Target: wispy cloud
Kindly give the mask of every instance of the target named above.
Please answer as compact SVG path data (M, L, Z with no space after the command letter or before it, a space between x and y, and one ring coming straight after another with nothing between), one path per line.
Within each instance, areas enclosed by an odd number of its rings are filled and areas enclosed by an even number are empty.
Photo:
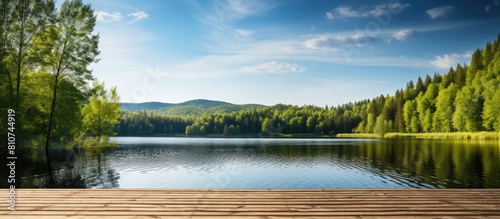
M94 13L96 17L97 21L103 22L105 23L115 21L119 21L123 19L123 17L121 13L117 12L95 11Z
M339 18L355 18L373 16L379 16L385 13L390 12L396 14L405 8L409 7L409 3L404 4L398 3L389 3L387 4L376 5L370 8L372 9L367 9L361 8L357 10L354 10L347 6L340 6L330 11L326 12L326 18L329 20L333 20Z
M490 11L492 7L496 7L496 6L500 5L500 2L498 0L494 0L496 1L490 3L486 6L485 7L485 11L488 12Z
M248 37L254 34L255 31L243 29L234 29L235 32L239 35L244 37Z
M255 73L306 72L305 63L315 62L332 63L359 66L407 66L416 67L429 66L429 59L418 60L414 58L408 58L402 61L398 58L390 57L374 57L364 52L376 50L372 45L376 43L389 43L393 39L404 40L421 29L416 28L408 29L385 29L373 36L357 31L351 31L311 35L307 33L283 36L267 35L269 29L251 29L240 21L248 17L264 15L277 6L269 1L234 1L226 0L212 1L192 0L191 4L196 10L198 15L197 19L203 31L203 36L198 47L203 49L206 55L202 55L170 65L165 77L176 78L204 78L241 75ZM389 13L397 13L410 5L408 4L393 3L362 8L352 13L345 10L340 13L344 16L365 16L358 13L380 14L384 10L394 10ZM357 55L347 58L351 52ZM334 12L330 12L335 16Z
M447 16L445 15L453 9L453 6L441 6L439 7L433 8L426 11L426 13L432 18L430 19L435 19L440 17Z
M220 8L225 8L225 12L229 12L230 13L224 15L228 16L227 19L237 19L242 18L248 16L250 16L264 12L274 7L274 5L267 3L269 2L261 1L255 1L235 0L230 0L226 1L219 1L219 6L223 6ZM227 7L224 6L224 4L227 4Z
M238 0L197 1L196 0L192 0L191 5L197 10L199 14L197 18L202 25L205 32L206 42L201 46L209 52L214 52L218 53L236 50L250 41L249 37L254 35L256 31L249 29L235 26L236 21L249 17L260 15L268 11L277 6L277 5L269 1L259 0L252 1Z
M404 30L400 30L394 33L393 36L394 38L400 41L404 41L405 40L416 33L416 31L411 29L402 29Z
M302 72L306 70L306 67L301 66L296 63L293 63L281 62L272 61L270 62L254 66L247 66L243 68L244 71L249 72L255 72L274 73L293 73Z
M369 16L369 12L360 12L352 10L350 7L344 6L340 6L331 11L327 12L327 14L326 14L328 19L332 20L336 18L345 18L360 17L364 17Z
M466 59L471 57L470 51L469 53L461 54L454 53L450 54L445 54L442 56L437 55L435 59L431 61L430 60L431 65L437 68L443 69L447 69L448 68L453 67L462 61L466 61L462 59Z
M331 11L326 12L326 15L325 15L328 20L334 20L335 18L335 14Z
M149 17L149 13L148 15L145 11L135 11L137 12L130 13L126 16L131 17L133 17L133 20L128 23L134 23L147 18Z
M117 12L95 11L97 12L94 12L97 21L105 23L117 21L120 21L124 19L124 16L119 12L118 12ZM130 13L126 16L128 17L132 17L132 20L127 23L133 23L145 19L150 15L143 11L135 11L137 12Z
M341 47L346 46L357 46L359 47L368 44L370 41L377 40L375 37L370 37L366 35L360 35L358 34L347 36L329 34L325 34L308 40L304 42L304 47L310 49L328 50L333 51L338 51Z

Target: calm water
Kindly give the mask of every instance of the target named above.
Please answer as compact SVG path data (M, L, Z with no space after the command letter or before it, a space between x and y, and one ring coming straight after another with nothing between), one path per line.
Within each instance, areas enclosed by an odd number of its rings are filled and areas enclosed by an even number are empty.
M500 146L498 142L483 143L431 140L358 140L336 139L259 139L177 138L116 137L111 140L119 145L115 148L110 149L100 156L65 150L52 151L55 163L57 187L81 187L158 188L393 188L492 187L500 188ZM32 168L24 173L22 182L24 187L46 187L47 176L42 162L41 168Z

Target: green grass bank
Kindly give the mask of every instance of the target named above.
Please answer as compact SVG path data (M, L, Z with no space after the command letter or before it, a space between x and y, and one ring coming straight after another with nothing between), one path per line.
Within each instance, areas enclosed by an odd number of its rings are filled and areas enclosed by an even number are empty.
M456 132L454 133L386 133L383 137L379 134L361 133L345 133L337 134L337 138L384 138L388 139L405 138L428 139L446 139L469 140L500 140L500 132Z

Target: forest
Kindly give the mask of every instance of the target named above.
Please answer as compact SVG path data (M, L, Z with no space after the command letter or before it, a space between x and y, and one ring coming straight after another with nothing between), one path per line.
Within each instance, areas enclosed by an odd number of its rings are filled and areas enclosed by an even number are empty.
M0 142L8 147L0 153L11 156L25 155L20 158L27 159L41 149L45 153L48 169L51 174L49 151L52 146L63 147L84 143L83 146L99 146L106 137L114 134L112 130L119 118L119 97L115 87L106 90L104 82L98 82L93 76L89 65L98 61L99 49L98 51L99 35L94 33L96 19L90 4L85 4L80 0L66 0L57 8L54 1L48 0L0 0L0 89L1 111Z
M121 136L134 135L156 135L160 134L199 135L285 134L299 134L332 135L340 133L372 133L382 136L387 133L446 133L461 132L500 131L500 34L493 43L487 43L484 48L475 50L472 55L469 64L460 64L443 74L436 73L417 78L416 83L412 80L407 83L405 88L398 89L393 95L381 95L370 99L334 106L296 106L279 104L274 106L248 109L236 112L169 116L160 110L131 112L122 111L119 124L115 125L115 131Z

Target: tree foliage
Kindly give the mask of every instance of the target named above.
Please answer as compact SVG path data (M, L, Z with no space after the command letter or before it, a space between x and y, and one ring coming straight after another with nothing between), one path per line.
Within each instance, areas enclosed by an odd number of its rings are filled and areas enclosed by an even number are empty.
M83 127L86 132L91 135L96 136L101 136L105 135L108 136L117 134L113 130L114 126L119 122L119 109L120 111L119 98L116 89L116 87L112 87L109 92L105 89L105 85L103 81L103 83L94 82L94 90L89 103L84 106L82 110L83 122Z
M84 123L82 113L82 107L87 103L91 105L96 103L95 99L89 102L89 90L88 83L94 80L88 65L97 61L99 36L93 33L96 19L90 4L85 4L80 0L67 0L62 3L59 9L56 8L53 0L0 0L0 99L2 103L0 110L4 112L8 109L14 109L16 113L16 126L17 148L24 149L38 144L30 144L31 140L44 138L48 170L52 178L50 160L48 149L50 143L55 142L65 144L70 142L83 131ZM5 126L0 126L0 142L5 143ZM107 125L108 130L115 124Z

